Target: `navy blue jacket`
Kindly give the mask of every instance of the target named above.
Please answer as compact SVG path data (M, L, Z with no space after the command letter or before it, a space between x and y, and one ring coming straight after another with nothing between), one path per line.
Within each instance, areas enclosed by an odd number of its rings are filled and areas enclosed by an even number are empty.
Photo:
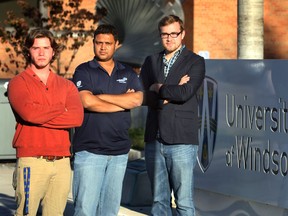
M147 57L144 63L140 73L144 88L144 100L143 105L148 105L148 110L145 134L145 140L147 143L156 139L157 131L159 130L161 139L168 144L198 144L198 105L196 93L198 89L201 85L205 76L205 63L204 58L184 48L180 55L172 66L166 80L164 77L164 70L163 57L164 51ZM161 83L163 84L158 94L149 90L149 87L154 83ZM190 81L186 84L182 85L178 85L182 77L187 74L190 77ZM163 105L163 100L169 100L168 104Z

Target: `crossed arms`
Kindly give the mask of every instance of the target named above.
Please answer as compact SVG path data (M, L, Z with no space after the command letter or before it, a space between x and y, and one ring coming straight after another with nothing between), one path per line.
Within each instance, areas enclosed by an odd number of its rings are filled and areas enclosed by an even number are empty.
M18 77L14 79L9 82L8 95L9 101L18 121L23 121L28 122L39 127L44 127L57 129L68 128L76 127L81 125L83 120L83 108L76 88L72 82L63 82L62 84L66 90L61 92L62 95L66 91L68 95L64 95L62 100L61 97L56 97L59 99L51 99L50 103L44 102L43 101L41 92L37 93L31 93L31 89L27 88L28 84L32 85L31 78L25 74L22 73L23 77Z
M139 91L134 92L136 91L133 89L128 89L126 93L122 94L105 94L93 95L93 93L87 90L83 90L79 92L80 96L84 109L94 112L114 112L123 111L127 109L137 108L135 107L141 106L143 99L143 92Z
M163 84L159 83L155 83L151 85L149 89L151 91L153 91L157 93L158 95L159 91L159 90ZM179 83L178 84L178 85L182 85L187 83L190 79L191 78L187 75L184 75L181 79ZM168 100L164 100L163 103L164 104L170 103L169 102Z

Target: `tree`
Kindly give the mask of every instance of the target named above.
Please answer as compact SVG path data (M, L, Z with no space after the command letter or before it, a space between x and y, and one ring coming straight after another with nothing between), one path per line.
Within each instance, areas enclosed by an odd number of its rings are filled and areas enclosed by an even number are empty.
M60 69L62 75L66 75L66 74L78 51L93 34L95 28L95 24L107 14L106 8L97 8L95 14L85 9L81 8L81 4L83 0L40 0L40 9L32 6L24 0L17 0L17 4L22 8L22 17L17 17L13 11L6 11L7 17L1 25L0 28L0 33L1 43L5 45L5 49L6 53L9 58L9 64L6 63L0 60L0 67L3 72L18 73L20 69L24 68L26 64L21 56L22 55L21 48L27 34L30 28L43 27L52 31L56 36L58 43L62 44L65 50L69 50L69 56L65 55L65 59L68 59L66 65L59 65L60 59L53 65L56 72L60 75ZM17 67L15 72L11 70L11 66ZM7 30L4 26L12 27L12 30Z

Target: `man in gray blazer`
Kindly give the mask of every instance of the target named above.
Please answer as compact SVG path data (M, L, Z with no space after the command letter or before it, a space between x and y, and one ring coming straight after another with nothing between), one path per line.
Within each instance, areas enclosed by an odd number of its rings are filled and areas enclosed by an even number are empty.
M185 35L183 22L178 16L170 15L165 17L159 22L158 27L164 49L162 52L147 57L142 67L140 75L145 89L143 105L148 106L148 110L145 135L145 158L148 175L151 182L153 197L153 205L150 215L161 216L172 216L171 203L171 194L173 190L175 199L177 215L195 216L195 211L193 197L193 190L194 186L193 177L193 172L196 162L198 147L198 121L197 108L198 104L196 95L197 91L201 85L205 76L205 62L202 57L188 50L182 43Z

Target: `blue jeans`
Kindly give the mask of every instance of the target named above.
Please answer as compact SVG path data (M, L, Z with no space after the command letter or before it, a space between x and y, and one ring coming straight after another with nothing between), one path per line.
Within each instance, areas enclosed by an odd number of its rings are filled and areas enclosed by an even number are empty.
M117 215L120 207L122 192L122 187L128 159L128 154L116 156L102 155L93 154L86 151L82 151L75 154L74 165L73 188L73 192L75 211L73 216L113 216Z
M172 216L171 199L171 195L172 189L174 194L176 207L176 214L180 216L195 216L195 210L193 198L194 185L193 176L193 172L196 162L198 147L197 145L187 145L183 144L171 145L165 145L155 139L155 141L146 143L145 148L145 157L147 173L151 183L153 198L153 203L150 215L153 216Z

